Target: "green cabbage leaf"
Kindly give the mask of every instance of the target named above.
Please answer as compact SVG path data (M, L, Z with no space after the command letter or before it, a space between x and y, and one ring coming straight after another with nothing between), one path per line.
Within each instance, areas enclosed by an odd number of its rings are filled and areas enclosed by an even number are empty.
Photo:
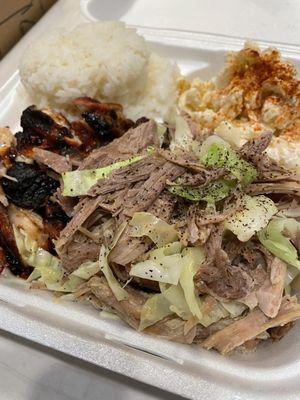
M272 217L278 211L273 201L267 197L262 195L258 196L252 196L244 195L241 201L241 209L225 221L225 228L226 228L234 233L240 241L245 242L249 240L254 234L265 228L269 221Z
M232 190L236 185L234 181L226 180L217 180L208 184L208 185L201 187L184 187L180 185L172 185L167 188L171 193L184 198L188 200L197 202L201 201L205 201L209 204L213 204L225 198L230 194Z
M48 287L54 284L59 284L63 276L63 274L60 263L60 260L47 251L41 248L38 248L37 242L31 238L26 232L20 229L13 225L13 229L16 241L17 246L20 254L24 262L35 269L33 271L27 280L30 281L38 279Z
M167 256L161 256L156 258L143 261L133 265L130 271L130 275L133 276L156 281L175 285L178 283L181 272L182 266L182 259L181 254L174 254Z
M249 184L254 181L257 177L257 170L248 162L240 158L234 150L225 141L214 135L208 138L202 145L201 150L200 160L205 166L213 168L223 168L227 170L233 176L244 186Z
M129 159L120 161L110 165L100 168L87 170L83 170L67 171L62 174L63 186L63 196L75 197L78 196L86 195L91 187L96 184L99 179L104 179L113 171L129 165L141 160L144 156L136 156Z
M201 303L194 284L194 276L197 271L205 259L205 256L202 248L198 247L190 247L192 248L187 248L182 251L183 258L182 259L182 268L180 277L179 281L184 293L184 296L187 304L192 315L197 317L200 321L202 317L201 307Z
M173 313L169 307L170 305L167 299L161 294L155 294L148 299L145 303L142 308L140 320L139 330L143 330L161 320L167 316Z
M196 142L193 138L193 136L190 128L186 120L180 115L176 114L175 116L174 114L174 119L175 129L173 137L170 143L170 150L175 153L177 149L179 149L189 151L193 150L194 147L199 148L199 143Z
M174 227L166 222L158 218L152 214L147 212L138 212L134 214L132 219L129 224L130 228L131 228L129 234L133 237L138 237L147 236L159 247L163 246L169 243L174 242L178 240L178 233Z
M290 218L274 217L264 229L258 233L258 237L263 246L273 254L291 266L295 267L300 269L300 262L297 251L291 240L300 230L300 223L295 220L296 219ZM292 270L288 273L292 274L293 279L296 272Z
M189 320L193 315L191 312L185 299L185 296L182 288L180 284L176 285L168 285L160 283L160 289L162 294L169 303L170 310L184 320Z
M107 281L110 288L118 301L125 300L128 296L126 290L121 286L119 282L114 275L109 265L108 258L110 252L115 246L127 225L127 221L121 224L116 233L112 243L108 249L103 244L100 249L99 260L99 269L104 275Z

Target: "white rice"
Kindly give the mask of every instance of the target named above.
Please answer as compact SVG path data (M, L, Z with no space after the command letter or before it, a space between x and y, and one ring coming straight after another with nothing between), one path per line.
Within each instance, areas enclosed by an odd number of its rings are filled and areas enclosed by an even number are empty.
M145 41L134 29L127 28L122 22L98 22L79 25L72 31L60 30L41 38L29 46L24 55L20 67L21 81L34 102L39 106L49 106L55 108L65 107L71 100L79 96L90 96L103 101L118 102L122 104L128 117L135 118L143 116L163 118L167 116L174 105L176 100L176 80L178 75L177 68L167 60L155 54L151 54Z

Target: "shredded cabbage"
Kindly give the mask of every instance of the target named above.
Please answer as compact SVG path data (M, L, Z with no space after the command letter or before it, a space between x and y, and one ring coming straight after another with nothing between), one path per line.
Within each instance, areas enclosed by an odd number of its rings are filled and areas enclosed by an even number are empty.
M170 285L160 284L161 294L157 294L153 296L147 301L143 307L141 315L140 330L142 330L149 326L154 324L169 315L174 314L178 315L183 320L188 321L192 319L193 315L186 301L184 293L180 285ZM205 311L207 299L211 296L206 296L207 298L203 299L203 302L197 299L198 307L203 307L203 311L201 314L201 318L195 317L195 322L200 324L206 327L219 320L226 317L230 314L223 305L213 298L213 304L209 305L209 309ZM246 307L242 305L242 307L236 308L232 316L240 315Z
M63 273L60 260L47 251L41 248L39 248L36 241L30 238L27 232L24 231L17 228L13 225L14 234L15 236L18 249L22 258L27 265L34 267L34 269L26 281L30 282L37 280L46 285L47 289L52 291L67 292L74 292L78 287L78 286L101 270L98 263L89 261L80 265L80 267L69 275L65 282L63 278Z
M75 291L85 280L77 276L70 274L65 282L62 282L51 285L48 284L47 287L50 290L71 293Z
M107 280L108 284L116 297L119 301L124 299L128 296L126 290L122 288L110 269L107 258L110 252L114 247L125 228L127 224L125 221L119 228L109 249L102 246L100 250L99 262L93 262L89 261L82 264L75 271L71 273L65 281L63 281L63 272L61 266L60 260L45 250L37 247L37 243L33 240L25 232L18 230L14 225L13 227L17 245L24 262L35 268L27 280L30 282L37 279L46 285L47 289L54 291L68 292L72 292L76 290L78 286L100 271L102 271Z
M195 316L201 321L202 316L200 299L196 292L193 278L200 265L204 262L205 258L202 248L198 247L184 249L182 253L183 257L181 274L179 281L184 293L185 299L193 316Z
M173 314L177 314L181 319L187 320L191 318L192 314L189 309L185 300L183 292L180 285L172 285L160 284L161 294L156 294L151 297L144 305L142 309L139 329L142 330L149 326L154 324L169 315Z
M188 320L193 316L186 302L183 290L179 284L175 286L176 285L170 285L168 288L168 285L160 283L160 289L162 294L168 301L170 310L176 314L181 318L184 320Z
M177 285L182 272L182 268L183 268L187 260L191 260L188 258L189 252L186 254L187 247L181 254L182 246L180 242L174 242L149 252L147 253L148 259L131 266L130 275L159 282L166 284ZM191 252L200 252L195 248L191 248Z
M163 303L166 312L168 303L168 309L185 320L188 320L195 315L200 321L203 316L201 312L201 301L196 292L193 277L196 272L205 259L204 254L202 249L198 247L184 249L181 254L164 255L167 245L164 250L162 248L153 251L150 255L150 259L137 264L131 267L130 275L157 281L160 283L160 287L161 293L165 300ZM147 309L147 318L156 321L158 311L153 311L153 305L150 301L152 311L156 315L152 318L150 318L151 313L149 307ZM157 297L155 301L162 302L161 297ZM172 249L175 250L175 245Z
M101 271L100 265L99 261L97 262L88 261L83 263L74 271L68 276L67 280L63 283L52 285L48 285L47 288L51 290L69 292L74 292L78 287L80 285L85 281L86 281L96 274ZM114 279L115 279L109 267L108 271L105 267L105 271L107 275L105 275L108 282L118 290L119 283L115 284Z
M300 224L295 220L291 218L282 218L274 217L269 223L265 229L258 233L258 237L261 243L273 254L290 265L300 269L300 261L298 257L297 251L291 242L288 236L292 236L295 231L300 229Z
M232 189L236 186L234 182L229 180L217 180L205 186L197 188L193 187L183 187L179 185L173 185L168 187L168 190L172 193L191 201L205 201L209 204L212 204L225 198L229 195Z
M130 275L142 278L175 285L178 283L181 272L182 264L182 258L180 254L174 254L167 256L161 256L156 259L156 258L140 262L132 266L130 271Z
M286 294L290 294L291 289L292 289L298 292L300 291L300 276L299 271L298 269L298 273L294 279L291 283L291 285L287 285L285 288L285 291L288 293Z
M159 123L157 123L157 134L160 148L161 147L162 147L165 137L165 136L167 129L166 125Z
M85 281L86 281L99 272L100 270L99 262L88 261L81 264L76 270L72 272L64 282L60 282L52 285L48 284L47 287L49 290L65 292L73 292Z
M229 301L225 302L221 302L222 306L226 309L232 318L234 318L241 315L247 308L248 307L244 304L240 303L236 301Z
M131 267L130 276L136 276L142 278L175 285L178 283L182 265L182 258L180 254L183 245L179 242L174 242L166 245L157 249L152 250L147 253L148 258L146 261L140 262L136 264Z
M59 259L51 254L47 251L39 247L36 252L31 255L27 262L28 264L36 269L40 275L40 281L44 283L48 287L52 284L58 284L62 278L63 274L61 268Z
M181 116L177 114L174 116L175 128L174 137L170 144L170 151L174 151L178 148L184 149L189 151L193 142L193 136L191 132L190 128L186 120Z
M118 229L111 245L108 249L103 244L100 249L99 260L99 266L107 281L110 288L118 301L125 300L128 296L126 290L123 288L115 277L109 266L108 257L110 252L115 246L121 235L126 227L127 223L123 222Z
M112 171L125 167L142 159L144 156L136 156L129 159L120 161L110 165L101 168L88 170L81 170L69 171L62 174L63 186L63 195L71 197L77 196L86 195L91 187L96 184L98 180L106 178Z
M202 317L199 321L203 326L207 327L213 323L218 321L223 318L227 317L229 313L228 312L222 305L221 303L214 298L208 295L203 298L201 302L202 303L201 307Z
M169 303L167 299L161 294L155 294L149 298L143 306L141 313L140 323L139 330L143 330L161 320L172 313L169 307Z
M99 262L85 261L87 262L82 263L76 270L71 273L71 275L76 276L84 280L88 280L89 279L100 271L100 269Z
M38 246L38 245L36 241L30 238L30 236L23 229L19 229L13 224L12 226L17 246L20 254L24 262L28 264L29 266L34 261L36 250L37 252Z
M256 137L258 132L255 132L255 128L262 127L258 125L254 127L251 122L247 122L243 121L242 124L237 125L229 121L223 121L215 128L215 133L224 140L228 142L232 147L236 148L240 147L248 141ZM261 133L263 132L262 128Z
M218 136L214 134L215 135L211 135L202 143L199 156L200 160L204 160L211 149L211 146L216 145L217 145L222 148L225 147L225 149L230 149L230 147L229 143Z
M249 240L254 234L258 232L266 226L271 218L277 211L277 209L273 201L267 197L262 195L252 197L245 194L242 199L242 205L243 209L241 211L237 211L233 216L226 220L225 227L234 233L240 241L245 242Z
M190 309L188 305L185 297L184 292L180 284L176 285L177 286L171 285L169 286L164 284L160 284L160 290L164 297L168 300L170 304L169 308L172 311L184 320L189 320L194 316ZM229 312L223 307L221 303L214 299L210 296L206 296L201 299L197 298L198 305L201 310L201 318L195 317L197 322L201 324L206 327L219 320L228 316Z
M175 254L180 253L182 249L182 245L181 242L176 241L178 242L173 242L166 245L162 247L152 250L149 252L148 253L149 259L156 260L154 259L158 260L160 257L167 256Z
M157 294L151 297L146 303L143 308L141 319L140 330L153 324L167 316L173 313L177 315L184 320L188 321L194 318L196 322L204 326L208 326L217 321L230 315L240 315L246 307L243 305L239 305L234 302L228 303L228 308L232 308L230 311L221 303L209 296L203 297L201 300L196 291L193 278L196 272L205 259L202 248L185 248L181 254L182 265L180 277L178 284L168 284L159 279L159 283L161 294Z
M145 212L138 212L134 214L132 219L129 224L131 228L129 233L131 237L136 237L147 236L155 243L160 247L170 243L178 240L178 234L175 228L164 221L154 216L153 214Z
M152 156L155 151L155 147L151 145L147 146L146 152L147 150L147 155Z
M285 287L289 286L295 279L299 274L299 269L291 265L288 265L287 270L286 278L285 283Z
M242 185L246 185L252 182L257 176L257 172L255 168L249 163L243 159L239 158L235 151L229 147L229 145L217 136L210 136L203 144L201 150L201 154L200 159L203 164L208 167L219 168L224 168L230 172Z
M13 224L13 229L18 249L22 258L27 265L34 267L34 269L27 281L31 281L40 278L39 280L44 283L47 287L52 284L59 283L63 275L61 268L59 259L47 251L41 248L38 248L36 241L32 240L26 232L17 228Z

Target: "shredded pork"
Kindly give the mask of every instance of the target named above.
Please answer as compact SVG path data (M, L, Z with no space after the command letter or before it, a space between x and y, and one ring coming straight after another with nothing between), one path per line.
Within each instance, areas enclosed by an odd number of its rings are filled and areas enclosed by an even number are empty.
M263 312L257 309L251 312L245 317L236 322L233 323L208 337L202 344L204 348L208 349L213 348L217 349L222 354L226 354L247 341L256 337L267 330L276 326L283 326L299 318L300 316L300 307L295 298L284 297L282 301L278 314L275 318L271 319L266 316Z
M37 162L42 164L48 167L59 174L72 170L72 165L69 159L68 158L52 152L50 151L39 148L34 148L33 151L33 159Z

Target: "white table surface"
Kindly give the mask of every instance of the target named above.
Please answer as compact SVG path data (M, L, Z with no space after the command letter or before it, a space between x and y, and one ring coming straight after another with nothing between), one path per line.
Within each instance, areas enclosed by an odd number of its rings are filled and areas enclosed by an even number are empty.
M44 347L0 331L0 400L92 400L96 399L107 400L129 399L134 400L149 400L158 399L175 400L179 397L145 385L75 359ZM121 19L130 24L166 28L186 29L196 31L219 33L256 39L276 41L296 44L300 44L300 0L108 0L90 0L87 9L93 11L96 3L104 3L99 19ZM33 29L26 37L31 39L35 37ZM21 54L23 45L19 45L17 50ZM61 2L70 3L70 0L61 0ZM21 42L26 44L26 39Z

